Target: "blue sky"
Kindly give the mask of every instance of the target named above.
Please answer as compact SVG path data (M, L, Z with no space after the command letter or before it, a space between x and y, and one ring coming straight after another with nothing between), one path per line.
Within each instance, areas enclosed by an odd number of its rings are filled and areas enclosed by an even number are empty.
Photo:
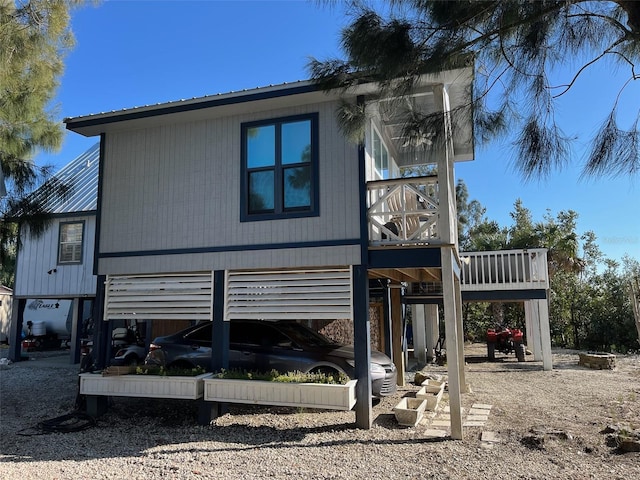
M266 1L175 1L108 1L74 10L71 18L77 46L66 56L66 68L56 100L59 118L103 112L307 79L308 58L326 59L340 56L340 30L349 22L340 7L330 8L312 0ZM624 253L640 260L640 226L638 208L640 201L640 177L580 179L582 149L611 106L625 72L616 72L604 65L588 71L571 92L563 97L558 112L564 134L579 137L571 165L545 180L525 182L511 164L511 147L508 140L477 149L475 161L457 165L455 173L467 183L471 198L479 200L487 209L487 216L503 225L510 224L509 213L519 197L539 221L548 209L555 216L559 211L572 209L579 213L578 232L595 231L601 249L609 258L620 259ZM54 155L39 154L35 160L40 164L64 165L95 143L97 138L86 138L68 131L61 150ZM621 114L622 126L627 126L637 112L640 87L625 89Z

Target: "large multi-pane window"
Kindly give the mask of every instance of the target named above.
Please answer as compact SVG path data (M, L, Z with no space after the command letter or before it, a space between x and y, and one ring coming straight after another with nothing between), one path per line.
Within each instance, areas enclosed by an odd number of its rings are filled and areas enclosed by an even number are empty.
M60 264L77 264L82 262L83 233L84 229L84 222L66 222L60 224L59 237L58 262Z
M374 126L372 130L373 143L372 154L374 161L374 165L377 179L389 179L389 159L388 150Z
M242 125L243 159L243 220L268 219L283 217L317 215L317 114L313 114L246 124Z

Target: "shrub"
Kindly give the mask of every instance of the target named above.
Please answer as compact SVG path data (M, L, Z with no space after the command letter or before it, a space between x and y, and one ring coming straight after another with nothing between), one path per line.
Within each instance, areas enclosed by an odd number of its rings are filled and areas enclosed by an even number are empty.
M305 373L297 371L281 373L276 370L272 370L268 372L251 371L234 369L228 370L223 369L215 375L216 378L229 379L256 380L286 383L309 383L332 384L339 384L344 385L349 381L349 377L343 373L334 374L316 373Z
M147 365L137 366L135 373L141 375L177 376L197 376L206 373L202 367L198 366L191 368L167 368L163 366Z

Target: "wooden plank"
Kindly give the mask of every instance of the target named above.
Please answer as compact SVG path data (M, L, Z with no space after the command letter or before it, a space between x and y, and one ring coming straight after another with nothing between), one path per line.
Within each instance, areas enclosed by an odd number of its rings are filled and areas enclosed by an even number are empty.
M402 322L402 311L401 292L400 288L391 288L391 313L392 335L392 352L393 360L397 370L397 386L405 386L405 372L404 353L402 347L402 339L403 335Z

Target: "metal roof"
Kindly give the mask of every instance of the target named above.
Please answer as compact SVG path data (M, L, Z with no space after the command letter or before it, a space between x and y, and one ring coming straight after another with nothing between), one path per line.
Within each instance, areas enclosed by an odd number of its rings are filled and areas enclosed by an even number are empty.
M58 197L48 199L46 203L46 211L53 214L61 214L79 212L87 212L96 211L97 207L97 201L100 147L99 142L63 167L55 175L56 178L63 182L71 185L71 191L68 197L64 199Z
M299 81L266 86L197 97L109 111L80 116L63 118L63 121L68 129L86 136L97 135L101 130L86 128L113 123L175 113L181 113L228 105L233 105L260 100L285 97L291 95L314 92L326 95L316 84L308 80Z
M376 83L360 83L344 92L337 90L329 92L322 90L316 83L306 80L214 95L199 97L68 118L63 119L67 129L88 137L106 133L159 126L170 122L203 120L231 114L255 113L260 108L268 110L336 99L345 95L353 97L376 93L378 88ZM444 101L446 110L460 112L449 119L455 132L452 139L455 161L473 160L474 156L473 124L470 97L474 73L473 68L467 67L421 75L415 83L413 93L405 99L407 105L395 112L393 107L398 98L381 99L378 104L383 111L382 122L390 138L397 143L397 162L401 165L412 165L425 163L423 157L424 145L412 145L403 134L403 118L397 115L408 107L423 114L432 113L442 109ZM447 99L443 100L443 90ZM391 107L384 108L385 103Z

